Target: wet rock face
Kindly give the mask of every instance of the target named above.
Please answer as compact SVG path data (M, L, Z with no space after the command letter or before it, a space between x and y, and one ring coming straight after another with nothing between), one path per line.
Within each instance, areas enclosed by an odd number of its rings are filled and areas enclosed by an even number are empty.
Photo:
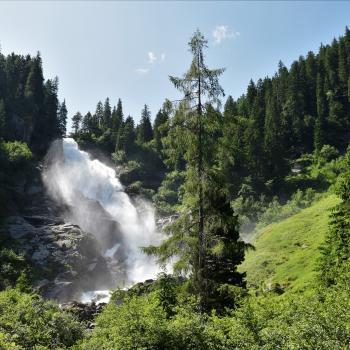
M34 172L21 187L21 200L16 202L17 207L12 210L12 215L3 220L0 227L0 236L6 245L18 253L24 255L32 268L35 287L44 297L56 299L60 302L79 299L83 291L103 288L107 289L112 287L113 278L110 274L107 262L103 255L103 250L95 236L85 231L77 225L69 221L66 214L69 209L55 201L47 195L46 191L41 179L41 173L42 167L39 165Z
M83 231L76 225L69 223L63 223L60 218L52 218L45 216L27 216L12 216L6 219L0 231L1 237L6 237L10 245L19 253L23 254L42 278L36 280L36 287L44 296L62 301L71 300L78 297L81 292L87 289L93 289L105 285L110 276L106 261L103 257L98 243L92 235Z
M62 309L73 314L77 316L77 317L80 321L85 323L87 329L92 329L96 326L94 321L96 317L103 309L106 304L104 303L97 304L93 302L91 303L85 303L75 302L76 301L60 305L61 309Z

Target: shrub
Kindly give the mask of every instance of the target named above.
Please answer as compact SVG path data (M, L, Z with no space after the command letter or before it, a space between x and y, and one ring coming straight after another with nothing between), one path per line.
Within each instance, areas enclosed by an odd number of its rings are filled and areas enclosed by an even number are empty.
M96 321L97 325L93 332L92 336L79 343L75 349L94 350L106 350L151 349L166 349L167 338L166 335L167 323L166 314L153 294L139 297L130 297L125 299L122 305L118 306L113 303L109 304L98 317Z
M83 336L83 327L74 316L59 309L59 307L51 302L45 301L37 295L31 294L25 294L15 289L8 289L0 293L0 332L7 334L9 342L14 342L18 345L26 349L46 349L59 349L63 349L72 345Z
M11 167L15 167L27 165L29 161L30 161L32 157L32 153L27 144L23 142L17 141L13 141L15 142L3 142L1 146L2 148L7 161L10 165Z
M14 286L17 280L21 275L28 267L26 261L24 257L16 254L13 250L5 248L1 248L0 251L0 290L10 286Z

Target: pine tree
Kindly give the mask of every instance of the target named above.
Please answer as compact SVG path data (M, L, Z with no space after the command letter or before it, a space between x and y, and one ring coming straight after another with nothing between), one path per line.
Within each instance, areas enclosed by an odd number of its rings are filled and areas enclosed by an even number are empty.
M350 148L349 146L343 161L346 168L343 174L338 179L336 186L336 191L342 201L341 203L334 208L332 213L328 232L326 238L326 240L322 247L322 253L319 266L320 276L319 274L320 279L325 286L329 286L341 282L342 279L346 279L346 283L349 284L350 270L350 252L349 248L350 244L350 222L349 218L350 208Z
M92 131L96 126L94 119L91 113L89 112L83 117L82 122L81 131L86 134L90 134Z
M346 50L345 38L341 38L339 41L338 60L338 68L339 66L338 72L339 76L340 88L342 92L342 94L346 93L347 85L347 80L349 76L349 70L347 62L348 60L348 56Z
M135 134L135 130L134 121L132 117L128 116L123 124L119 129L118 135L116 143L116 152L121 151L125 152L126 155L130 154L133 150L136 137Z
M83 118L80 112L77 112L72 118L72 127L74 131L74 134L77 135L79 130L80 130L81 123Z
M27 112L25 118L25 126L23 138L24 142L30 142L29 138L32 137L32 143L34 143L34 147L40 148L40 138L42 133L45 133L46 124L45 115L43 108L44 100L44 81L42 69L42 62L39 52L36 57L30 62L30 70L26 82L24 92L24 96L26 100L26 108Z
M155 118L153 128L153 133L156 145L157 152L161 152L162 148L162 144L161 139L164 135L165 136L162 130L162 126L164 129L165 125L164 124L168 121L168 117L167 113L163 110L159 110Z
M317 152L319 152L325 143L326 118L327 114L327 110L326 97L324 89L324 79L322 74L318 72L317 79L316 91L317 111L317 116L315 124L314 133L314 147Z
M102 129L107 130L105 129L111 128L112 124L112 114L109 98L107 97L104 104L102 122L101 120L101 125Z
M149 110L147 105L145 105L141 113L141 118L137 131L137 139L138 143L143 144L152 140L153 136L153 133L152 126L150 118L151 114Z
M233 218L232 209L228 209L229 216L220 215L221 208L229 204L225 183L220 176L216 166L218 146L217 138L220 133L221 114L209 104L220 104L219 96L223 94L223 90L219 84L218 79L224 70L220 69L209 70L205 64L203 51L207 46L207 41L198 30L193 36L189 44L193 58L189 71L181 78L169 77L174 86L184 93L185 100L180 107L183 113L176 113L171 122L168 138L172 139L182 147L187 165L185 174L184 193L180 217L172 224L166 227L171 236L158 247L149 247L146 251L157 255L161 263L174 255L178 256L174 268L178 271L191 271L194 290L199 297L201 309L208 308L213 304L212 299L218 302L217 295L219 286L234 280L238 284L242 284L242 276L236 270L235 259L240 260L240 254L233 257L228 254L228 246L232 244L237 251L244 252L245 245L237 242L238 236L236 222ZM211 278L213 271L219 272L226 258L231 262L227 276L219 281ZM207 103L203 104L206 97Z
M0 99L0 140L5 137L6 133L6 114L5 105L3 99Z
M101 101L100 100L97 104L95 112L93 116L93 121L92 128L91 132L95 134L96 135L100 135L103 127L104 109L103 105Z
M66 133L67 118L67 114L68 112L66 106L65 99L60 105L59 103L58 112L59 131L59 133L61 137L65 137Z
M123 112L122 103L121 99L118 99L117 108L115 108L113 109L112 118L112 131L116 133L118 133L119 128L120 128L123 123Z
M288 163L286 157L287 148L285 145L286 138L284 132L286 131L281 124L281 120L278 109L278 106L274 82L272 82L270 89L270 94L266 101L265 117L264 136L264 147L267 158L266 161L266 165L267 175L270 180L274 180L273 191L277 190L279 181L288 173Z
M48 143L57 138L61 136L60 123L58 111L59 109L59 103L57 95L58 93L58 79L57 77L52 80L48 80L45 84L45 97L44 102L46 113L45 128L41 136L45 136Z
M245 147L240 147L236 152L237 154L241 150L246 152L246 157L241 159L241 163L245 165L247 170L241 176L249 176L249 174L255 174L254 178L255 186L260 187L258 192L261 192L261 183L265 183L265 166L266 168L264 147L261 147L264 143L265 106L265 93L264 82L260 79L257 83L257 92L250 115L249 122L244 132ZM233 172L233 177L236 178L240 173ZM236 191L240 187L236 184Z
M227 120L232 119L233 117L238 115L237 106L236 102L234 100L231 95L229 95L224 106L224 118Z

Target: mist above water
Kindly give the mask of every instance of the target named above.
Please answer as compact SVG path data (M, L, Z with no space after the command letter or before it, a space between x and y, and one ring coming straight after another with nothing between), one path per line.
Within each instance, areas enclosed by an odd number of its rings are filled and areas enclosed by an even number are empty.
M140 198L131 200L124 190L114 170L96 159L91 159L90 155L86 152L79 150L77 143L73 139L67 138L62 141L62 147L54 146L49 153L48 166L44 173L44 181L49 192L54 198L69 207L67 216L70 221L77 224L85 230L93 234L100 243L103 255L116 266L114 273L115 287L121 287L150 278L154 278L159 271L159 267L155 264L154 260L141 252L140 247L159 244L163 236L156 229L154 208L150 203Z

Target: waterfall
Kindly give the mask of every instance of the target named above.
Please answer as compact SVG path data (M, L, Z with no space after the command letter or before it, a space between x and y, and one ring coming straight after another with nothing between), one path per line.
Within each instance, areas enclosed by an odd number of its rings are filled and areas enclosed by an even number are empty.
M63 153L58 151L51 151L49 164L44 174L44 181L49 192L52 196L69 207L69 220L95 235L100 243L105 257L115 263L121 272L119 281L115 281L118 287L126 286L150 278L154 278L159 271L159 267L155 264L154 259L141 252L140 247L159 244L163 236L156 229L154 208L150 203L140 198L134 200L130 199L116 175L114 169L91 157L87 152L79 150L77 143L70 137L63 139ZM101 217L96 215L100 205L102 212L108 213L109 218L100 222Z

